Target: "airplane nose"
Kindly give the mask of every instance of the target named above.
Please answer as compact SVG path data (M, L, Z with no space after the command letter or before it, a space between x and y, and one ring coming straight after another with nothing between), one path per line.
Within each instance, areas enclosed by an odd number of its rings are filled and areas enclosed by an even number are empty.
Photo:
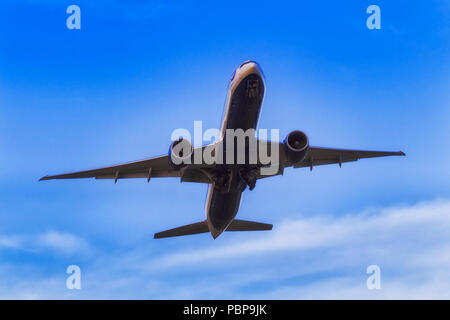
M264 75L260 66L256 61L252 60L246 60L240 65L238 69L242 69L244 72L245 73L256 73L260 75L264 78Z
M252 60L247 60L242 63L241 64L239 67L241 68L245 65L250 64L255 65L253 64L257 64L257 62Z
M247 68L257 69L259 70L261 69L259 65L256 61L250 60L245 60L239 67L240 69L244 67Z

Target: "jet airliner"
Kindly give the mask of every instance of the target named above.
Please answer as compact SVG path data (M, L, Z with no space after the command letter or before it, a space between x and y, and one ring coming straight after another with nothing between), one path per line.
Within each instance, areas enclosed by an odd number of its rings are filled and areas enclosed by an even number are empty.
M189 161L178 162L173 159L191 160L198 148L193 148L184 138L171 142L168 154L144 160L96 169L42 177L40 180L83 178L112 179L116 182L120 179L129 178L145 178L149 182L151 178L168 177L177 177L186 182L195 182L209 184L205 208L206 214L206 220L156 233L153 238L164 238L209 232L215 240L223 231L243 231L272 230L271 224L235 219L239 208L243 191L248 187L252 190L258 180L269 176L261 174L261 169L266 166L260 162L254 163L245 162L241 163L193 163ZM226 130L233 129L241 129L245 131L249 129L256 129L265 92L265 82L263 73L258 63L249 60L244 62L234 71L229 84L219 141L224 146L223 153L232 152L226 148ZM283 174L284 168L289 167L299 168L306 167L312 171L312 167L329 164L341 164L345 162L357 161L357 159L390 156L404 156L403 151L371 151L328 148L310 146L308 136L300 130L295 130L288 134L283 142L270 142L275 146L278 153L277 171L270 176ZM188 143L191 152L174 152L178 143ZM245 144L247 154L249 145Z

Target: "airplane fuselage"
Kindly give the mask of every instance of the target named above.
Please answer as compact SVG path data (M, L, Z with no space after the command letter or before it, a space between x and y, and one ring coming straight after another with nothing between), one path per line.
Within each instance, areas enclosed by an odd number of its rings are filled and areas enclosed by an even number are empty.
M221 138L224 143L224 154L227 153L226 144L226 130L231 129L235 130L240 129L244 131L251 129L256 129L264 96L265 90L264 76L258 64L252 61L246 61L238 68L235 71L230 82L225 106L225 110L223 120L221 127ZM206 219L210 232L214 238L218 237L228 226L232 222L238 211L242 195L248 183L242 177L242 172L247 172L249 169L247 164L225 164L218 167L229 180L229 184L225 190L219 190L217 186L213 184L209 186L206 204Z

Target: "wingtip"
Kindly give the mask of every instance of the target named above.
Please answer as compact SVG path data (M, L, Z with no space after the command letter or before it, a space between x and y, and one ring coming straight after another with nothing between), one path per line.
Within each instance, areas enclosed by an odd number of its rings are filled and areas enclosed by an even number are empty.
M49 180L49 176L48 177L47 175L42 177L38 180L40 181Z

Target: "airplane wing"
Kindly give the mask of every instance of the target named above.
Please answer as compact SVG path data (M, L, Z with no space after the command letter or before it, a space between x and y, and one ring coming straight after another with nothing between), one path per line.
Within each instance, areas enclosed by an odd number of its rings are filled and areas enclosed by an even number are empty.
M95 169L55 175L47 175L41 178L39 181L45 180L60 179L94 178L99 179L113 179L116 183L118 179L129 178L146 178L148 182L152 177L182 177L182 181L191 182L199 182L208 183L209 181L206 175L202 172L201 168L194 166L185 168L184 170L179 170L173 169L169 164L169 156L165 155L161 156L133 162Z
M307 154L303 160L295 163L286 158L284 151L284 144L280 143L278 145L280 169L273 175L278 175L283 173L283 169L287 167L292 167L296 168L309 167L311 171L313 167L316 166L331 164L338 164L340 165L345 162L350 162L365 158L370 158L390 156L403 156L406 154L401 151L375 151L363 150L343 149L331 148L315 147L311 146ZM258 178L263 178L268 177L271 175L259 175Z
M296 163L291 164L294 168L305 167L310 167L310 169L315 166L321 165L332 164L338 164L340 165L344 162L350 162L365 158L370 158L390 156L404 156L405 154L401 151L396 152L386 151L372 151L362 150L340 149L330 148L314 147L310 147L309 151L307 155L303 161Z

